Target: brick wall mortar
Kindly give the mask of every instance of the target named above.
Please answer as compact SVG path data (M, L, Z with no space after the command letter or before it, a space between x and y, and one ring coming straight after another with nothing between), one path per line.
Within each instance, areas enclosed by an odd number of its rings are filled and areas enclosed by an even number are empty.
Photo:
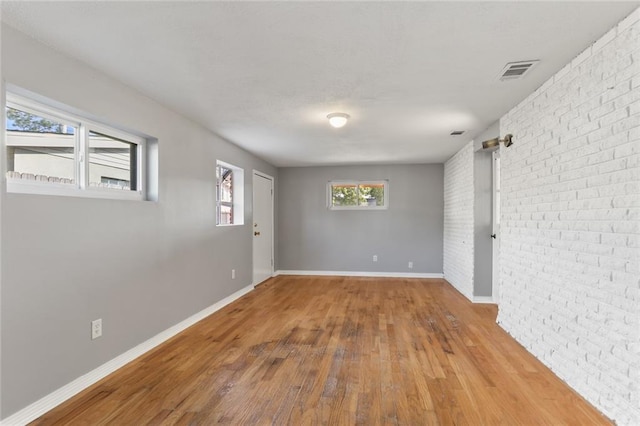
M444 233L443 256L443 270L445 279L469 299L473 301L474 257L474 153L473 142L470 142L444 164Z
M500 286L499 324L571 386L615 422L622 425L640 425L640 318L640 13L638 9L580 55L501 119L501 134L514 133L514 146L501 150L502 180Z

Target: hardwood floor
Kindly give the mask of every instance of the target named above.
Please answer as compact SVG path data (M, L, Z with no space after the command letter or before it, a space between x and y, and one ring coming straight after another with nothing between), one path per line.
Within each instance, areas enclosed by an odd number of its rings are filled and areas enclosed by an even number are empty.
M491 305L472 305L443 280L280 276L270 281L141 357L45 415L31 424L115 425L306 424L491 425L586 425L611 424L495 324L496 308Z

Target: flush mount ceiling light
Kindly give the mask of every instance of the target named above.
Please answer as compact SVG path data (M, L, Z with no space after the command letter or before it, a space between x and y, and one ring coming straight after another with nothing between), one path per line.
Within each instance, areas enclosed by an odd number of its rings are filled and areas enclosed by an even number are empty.
M326 115L329 120L330 125L335 128L340 128L344 126L347 122L347 120L351 117L348 115L349 114L336 112L337 113L333 113Z
M500 139L501 138L496 138L488 140L482 142L482 146L484 150L485 149L494 148L499 146L500 142L504 143L504 146L507 147L511 146L513 144L512 137L513 139L513 134L507 134L504 138Z

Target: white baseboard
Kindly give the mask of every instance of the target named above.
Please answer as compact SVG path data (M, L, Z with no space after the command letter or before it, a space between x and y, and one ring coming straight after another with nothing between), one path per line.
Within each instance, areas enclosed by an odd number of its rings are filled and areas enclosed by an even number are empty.
M236 292L160 333L93 370L69 383L12 415L0 421L0 425L13 426L21 426L29 423L100 380L115 371L194 324L241 297L254 289L252 284Z
M495 304L495 302L491 296L473 296L473 298L472 302L478 304Z
M441 273L414 273L392 272L377 272L355 271L321 271L299 270L279 270L274 273L274 276L281 275L328 276L342 276L365 277L376 277L399 278L442 278L445 276Z

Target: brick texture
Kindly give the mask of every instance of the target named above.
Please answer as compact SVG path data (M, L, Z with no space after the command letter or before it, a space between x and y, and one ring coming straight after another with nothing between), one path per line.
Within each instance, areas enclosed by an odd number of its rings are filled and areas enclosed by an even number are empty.
M640 72L640 13L638 9L580 55L500 120L501 134L514 133L514 146L501 149L502 181L499 324L558 375L606 415L620 425L640 425L639 369L640 365Z
M443 270L445 279L470 300L473 300L474 254L474 162L473 142L470 142L444 164L444 231L443 254Z

